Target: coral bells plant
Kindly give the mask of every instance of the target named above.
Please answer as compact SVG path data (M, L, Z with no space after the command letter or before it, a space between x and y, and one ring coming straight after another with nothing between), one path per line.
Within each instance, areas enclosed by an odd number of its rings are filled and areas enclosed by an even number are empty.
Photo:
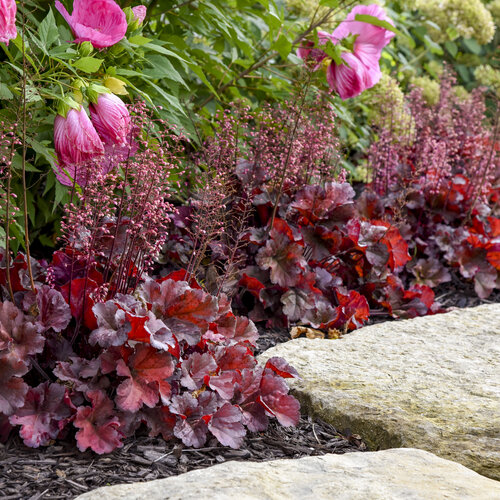
M31 290L27 274L28 264L22 254L12 261L8 276L0 266L0 283L4 288L10 278L14 301L0 302L0 436L7 436L16 426L25 444L34 447L44 446L59 438L74 436L79 450L106 454L123 445L123 440L144 424L151 436L180 439L185 446L201 447L210 438L230 447L239 448L247 431L264 431L271 417L286 426L295 425L299 418L299 402L289 394L284 378L298 377L298 373L281 358L272 358L259 367L253 353L259 332L248 318L234 314L226 295L219 293L215 296L204 291L193 277L182 270L154 279L147 274L167 235L167 224L174 211L168 199L171 174L182 175L181 154L183 137L153 118L143 102L131 107L131 131L126 153L109 151L87 164L87 181L77 189L73 184L73 202L68 206L63 225L62 248L54 252L51 263L31 261L35 288ZM111 167L103 174L102 162Z
M228 112L219 123L222 135L238 129L240 140L223 141L215 140L208 145L212 159L225 159L217 166L222 172L233 167L233 174L229 177L231 190L223 189L218 194L226 202L214 204L200 212L194 200L189 210L180 212L174 217L171 237L166 246L164 258L170 265L185 267L193 248L197 249L196 228L199 222L216 220L220 225L205 243L202 257L212 262L208 268L199 267L197 275L207 288L214 282L232 297L234 308L257 322L278 326L300 323L326 329L335 328L355 329L363 325L372 313L385 312L397 317L411 317L438 311L432 290L426 286L407 287L404 281L404 268L410 260L408 246L395 226L378 218L359 216L354 200L354 190L345 180L345 173L338 168L340 160L335 132L335 120L329 107L314 100L310 110L306 105L301 117L293 103L274 109L266 107L251 120L246 114L241 122ZM246 222L235 232L235 219ZM228 281L226 268L236 269ZM297 130L292 137L290 129Z
M426 104L418 88L410 94L406 105L411 117L404 133L396 132L390 123L380 129L378 140L370 148L368 162L373 174L372 191L367 190L357 204L365 217L380 217L397 222L415 258L409 269L415 283L435 286L451 279L450 270L455 269L466 279L474 281L475 291L482 298L486 298L499 283L498 240L499 234L498 203L500 180L500 135L498 106L492 124L485 119L484 93L481 89L476 90L466 99L458 98L452 89L455 79L446 72L441 81L439 101L433 105ZM397 123L398 118L395 114L392 123Z
M196 283L188 284L177 274L157 281L147 280L133 296L118 294L113 299L91 306L98 323L93 330L87 330L77 343L72 346L70 340L74 327L70 306L59 291L38 283L36 296L29 291L17 296L24 311L10 302L0 303L0 319L2 326L0 338L0 435L7 436L12 427L19 426L20 435L27 446L36 447L48 445L52 440L74 434L78 448L82 451L90 449L99 454L108 453L123 445L123 440L144 423L151 437L160 435L166 440L176 437L187 446L202 447L210 435L222 444L236 448L240 446L247 430L262 431L267 427L269 418L275 418L284 426L296 425L299 417L299 404L289 393L283 378L297 377L296 371L280 358L272 358L261 368L252 353L258 334L252 321L232 314L228 301L223 297L218 299L202 291Z

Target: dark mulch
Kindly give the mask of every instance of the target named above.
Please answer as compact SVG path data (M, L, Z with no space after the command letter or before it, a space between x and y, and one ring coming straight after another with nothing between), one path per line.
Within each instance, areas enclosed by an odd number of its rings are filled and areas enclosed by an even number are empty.
M212 442L202 449L185 448L181 444L145 436L139 436L126 440L124 447L108 455L100 456L89 451L82 453L76 450L73 443L62 443L42 449L33 449L25 447L17 436L10 439L5 446L0 444L0 498L16 500L46 500L67 499L102 486L160 479L232 460L261 461L283 458L297 458L305 456L363 451L367 448L359 437L347 430L341 435L332 425L305 416L296 428L283 428L273 421L265 433L248 434L242 449L234 450Z

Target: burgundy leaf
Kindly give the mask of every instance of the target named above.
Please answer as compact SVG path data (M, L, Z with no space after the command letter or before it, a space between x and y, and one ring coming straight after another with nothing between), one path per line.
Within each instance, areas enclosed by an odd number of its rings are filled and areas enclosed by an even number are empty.
M174 429L177 419L175 415L171 413L167 406L161 406L163 407L147 408L143 409L143 417L150 431L148 436L155 437L160 434L164 440L168 440L174 436Z
M34 388L30 388L25 398L25 402L24 406L18 409L15 414L10 417L10 423L14 425L21 425L20 435L26 445L35 448L48 445L50 441L56 438L69 419L72 412L65 400L66 388L60 384L45 382Z
M217 370L217 363L211 354L207 352L202 354L195 352L188 357L182 364L182 374L181 383L188 389L193 391L199 389L204 382L205 377L207 377L212 374Z
M25 400L25 396L28 390L28 386L21 377L28 372L28 367L23 361L10 357L4 355L0 355L0 412L8 416L13 414L19 407L23 406Z
M123 446L122 440L122 435L119 431L120 422L113 410L113 404L103 391L89 391L87 396L91 402L92 406L82 406L77 409L77 414L73 423L79 430L76 434L77 445L80 451L84 451L90 448L98 454L109 453L115 449Z
M170 396L171 388L166 379L172 375L174 367L171 355L164 352L160 352L146 344L137 344L134 352L128 360L128 366L123 359L118 361L116 370L118 375L128 378L117 387L116 405L123 410L133 412L139 410L143 404L151 408L155 406L161 395L162 401L166 402Z
M277 418L281 425L286 426L296 426L300 417L300 404L294 397L288 395L288 387L285 382L270 371L266 371L263 376L261 382L261 395L258 400L263 406L266 411Z
M227 371L215 376L211 376L208 383L209 387L218 393L221 398L228 400L232 399L235 391L235 384L237 373L233 371Z
M269 235L270 236L265 246L259 250L255 259L257 264L264 270L269 269L272 283L276 284L283 287L290 287L297 284L307 264L303 256L303 242L296 242L291 230L288 225L284 226L275 224Z
M283 378L301 378L296 370L296 369L289 365L283 358L279 357L271 357L266 363L265 368L274 371L278 375Z
M240 447L246 432L244 427L241 422L242 418L242 414L241 410L227 402L220 408L213 415L208 424L208 428L221 444L235 449Z
M132 328L126 317L126 312L122 309L113 301L109 301L102 303L98 303L93 306L92 310L97 320L98 328L91 333L88 341L92 345L98 344L102 347L120 346L125 343L128 338L128 334Z
M39 313L37 320L37 324L41 326L43 332L51 328L56 332L60 332L67 327L71 319L71 310L60 292L46 285L43 285L37 289L36 299Z
M28 361L28 356L42 352L44 344L44 337L39 334L37 330L37 326L26 318L23 312L10 302L0 303L0 351L3 351L2 355L26 362Z

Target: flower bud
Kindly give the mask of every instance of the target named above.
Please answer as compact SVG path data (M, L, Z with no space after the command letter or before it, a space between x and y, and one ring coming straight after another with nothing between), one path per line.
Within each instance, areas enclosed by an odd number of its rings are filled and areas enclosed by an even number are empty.
M128 142L128 136L130 129L130 117L128 109L121 99L113 94L104 93L99 95L96 102L90 105L90 112L92 121L99 135L105 144L126 145Z
M79 54L83 57L89 56L92 52L93 51L93 47L92 43L88 41L83 41L85 42L81 43L79 50Z

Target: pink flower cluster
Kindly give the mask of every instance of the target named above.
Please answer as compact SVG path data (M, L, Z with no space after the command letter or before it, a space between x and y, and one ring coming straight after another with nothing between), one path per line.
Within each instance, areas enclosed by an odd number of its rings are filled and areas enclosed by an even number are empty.
M56 116L54 124L54 143L59 162L56 176L61 183L70 186L75 182L79 184L86 184L87 166L93 159L100 156L107 150L112 149L129 148L131 143L130 136L131 127L129 111L121 99L113 94L106 93L98 95L97 102L90 104L90 119L82 105L79 110L70 108L65 118L60 114ZM102 173L106 173L112 167L109 163L102 165Z
M379 62L382 50L390 41L394 35L394 33L382 27L375 26L368 23L355 20L357 14L368 15L393 24L384 11L380 6L374 4L366 6L355 6L347 16L331 34L323 31L318 31L319 45L325 45L330 41L334 46L351 36L354 36L353 51L341 53L343 64L338 65L334 61L330 61L327 67L327 80L331 89L336 92L343 100L359 95L365 90L374 86L379 80L381 76ZM328 55L319 48L315 48L310 41L306 47L299 48L298 56L305 60L314 61L313 71L319 69L328 59Z
M17 31L15 23L16 17L17 8L15 0L0 0L0 42L6 43L8 46L9 40L17 38Z

